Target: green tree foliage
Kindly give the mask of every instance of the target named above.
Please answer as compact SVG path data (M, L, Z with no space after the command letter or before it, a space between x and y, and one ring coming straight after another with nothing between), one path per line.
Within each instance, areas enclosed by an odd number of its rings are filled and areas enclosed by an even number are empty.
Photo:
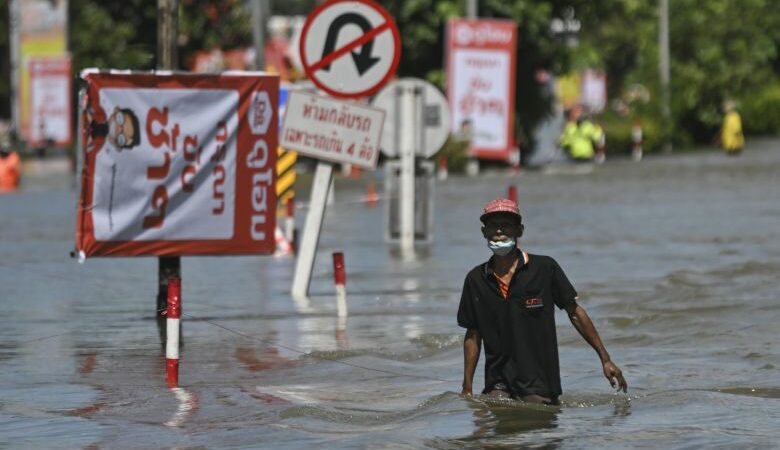
M194 53L201 50L219 49L226 50L251 46L253 42L251 14L248 8L240 0L181 0L180 5L179 25L180 67L190 67Z
M629 86L640 83L650 91L653 102L643 113L657 116L658 84L658 2L643 0L479 0L479 16L512 19L518 23L517 79L517 116L523 133L527 135L550 110L550 100L535 80L537 70L544 69L560 74L587 67L604 69L608 76L608 88L611 99L623 95ZM672 109L678 139L691 137L708 142L720 122L720 104L728 97L740 100L748 112L765 111L775 104L776 85L780 80L780 13L775 0L674 0L670 2ZM74 72L89 67L148 70L156 66L157 6L155 0L69 0L69 46L74 58ZM465 0L381 0L381 4L390 11L399 27L402 38L402 58L398 74L428 79L443 88L445 84L444 52L446 24L450 18L465 15ZM247 0L180 0L179 44L180 68L185 68L194 51L216 47L227 49L252 44L251 15ZM8 0L0 0L0 100L4 105L0 113L7 118L10 113L9 85ZM578 36L579 45L573 47L550 32L550 22L571 6L582 26ZM316 6L317 0L267 0L274 14L306 14ZM773 124L763 122L755 129L766 130L778 129ZM772 101L764 101L759 97L772 94ZM766 114L756 112L755 117L766 118Z
M76 73L82 69L90 67L145 70L154 68L156 60L156 2L145 0L101 1L95 0L69 0L69 47L73 57L73 66Z
M672 58L672 104L677 126L699 140L708 140L720 122L721 114L720 106L725 98L747 97L778 76L772 64L778 59L780 16L777 12L777 3L773 0L710 0L706 2L691 0L677 0L670 3L670 43Z
M780 17L774 0L710 0L703 2L692 0L670 0L671 105L676 141L683 143L694 141L709 142L719 125L722 115L720 108L724 98L742 99L744 103L749 103L764 85L778 79L780 35ZM622 94L628 84L639 83L649 88L654 102L649 112L658 115L660 94L658 60L658 2L644 2L640 0L605 0L592 7L597 11L589 17L598 18L598 26L584 27L583 34L585 45L597 48L600 59L609 75L610 93L613 97Z

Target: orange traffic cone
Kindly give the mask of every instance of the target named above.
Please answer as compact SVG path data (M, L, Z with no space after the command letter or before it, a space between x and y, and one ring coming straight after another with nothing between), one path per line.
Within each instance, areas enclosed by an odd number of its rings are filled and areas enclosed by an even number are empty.
M369 182L367 186L366 193L364 200L369 206L375 206L379 199L379 197L376 191L375 184L374 182Z

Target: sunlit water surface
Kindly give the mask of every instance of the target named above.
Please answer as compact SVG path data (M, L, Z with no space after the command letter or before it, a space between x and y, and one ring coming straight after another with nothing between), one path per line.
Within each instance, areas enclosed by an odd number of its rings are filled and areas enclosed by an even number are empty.
M638 164L616 159L586 175L563 168L522 174L489 173L475 179L453 177L436 185L434 243L420 247L415 261L402 261L397 250L383 242L383 202L373 209L360 201L366 183L382 174L365 174L361 180L337 180L335 203L328 207L309 301L293 301L288 295L295 261L288 257L184 258L183 263L183 342L180 389L166 389L163 351L155 319L156 258L89 259L81 266L67 256L73 245L75 194L69 178L30 177L22 193L0 196L0 447L19 449L64 448L114 449L135 448L489 448L544 447L773 448L780 442L780 355L778 348L780 241L780 142L756 141L737 159L713 151L649 158ZM598 359L559 311L557 315L563 389L562 406L549 407L458 396L462 374L462 332L454 322L463 278L468 269L490 256L478 232L480 206L516 183L527 228L523 245L529 252L553 255L568 273L616 363L621 366L630 385L629 395L615 394L601 374ZM345 251L349 317L336 318L330 253ZM297 218L301 227L306 208L299 208ZM475 388L483 385L481 363Z

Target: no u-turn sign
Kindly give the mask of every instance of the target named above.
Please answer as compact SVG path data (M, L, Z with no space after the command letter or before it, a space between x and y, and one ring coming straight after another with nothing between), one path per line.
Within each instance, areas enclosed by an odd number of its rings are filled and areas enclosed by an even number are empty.
M398 30L392 18L384 8L369 0L333 0L319 6L309 15L302 31L299 50L304 69L309 78L321 89L334 97L355 98L370 96L377 92L392 76L400 60L400 38Z

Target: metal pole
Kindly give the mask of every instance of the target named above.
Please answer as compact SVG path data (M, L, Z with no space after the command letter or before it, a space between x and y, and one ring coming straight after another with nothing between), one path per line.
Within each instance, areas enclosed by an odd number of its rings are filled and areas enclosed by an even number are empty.
M158 23L157 68L163 70L175 70L178 66L177 37L178 33L178 0L158 0ZM166 334L163 329L165 322L164 316L167 312L168 284L169 278L181 278L180 266L181 262L179 256L158 257L158 282L157 315L160 332L161 340L165 339Z
M318 162L316 169L312 187L310 206L305 222L302 240L298 254L291 293L293 298L301 300L307 298L315 256L326 206L326 200L331 184L333 172L333 164L325 162Z
M478 0L466 0L467 4L467 17L471 19L476 19L478 14Z
M157 68L163 70L176 70L178 66L177 35L178 35L178 0L158 0L158 25Z
M264 57L265 39L267 18L270 17L270 4L265 0L252 0L251 8L252 12L252 17L253 41L255 52L255 70L265 70L265 61Z
M416 133L415 114L416 105L415 99L414 86L409 85L401 87L401 139L400 146L401 160L400 193L400 235L401 253L406 258L414 255L414 201L415 197L414 174Z
M14 130L18 139L22 139L20 125L20 101L19 97L20 79L20 67L19 54L20 50L19 31L20 23L19 0L11 0L8 5L9 11L10 38L11 74L11 90L10 94L11 100L12 122L12 130Z
M670 61L669 38L669 21L668 0L660 0L659 11L659 65L661 92L661 109L664 139L664 152L672 152L672 147L671 137L672 131L672 125L670 99Z

